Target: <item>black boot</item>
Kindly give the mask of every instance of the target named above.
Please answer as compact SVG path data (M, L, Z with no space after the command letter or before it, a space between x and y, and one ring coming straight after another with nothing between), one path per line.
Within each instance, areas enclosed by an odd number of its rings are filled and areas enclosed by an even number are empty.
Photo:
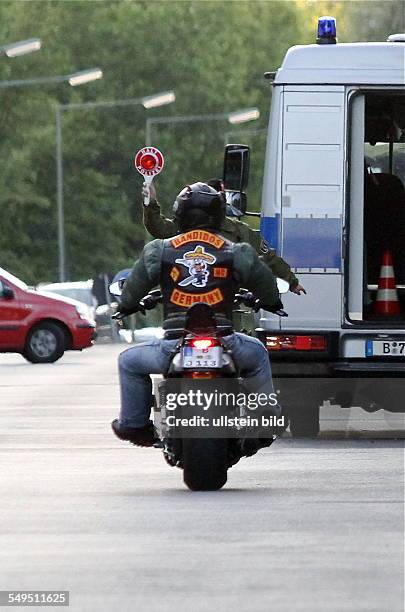
M268 447L274 442L275 438L271 437L272 438L267 437L265 438L246 438L241 440L241 447L243 455L241 456L249 457L257 453L261 448Z
M155 435L153 424L151 421L143 427L137 428L120 425L119 420L115 419L111 424L112 429L116 436L121 440L128 441L135 445L145 447L150 447L160 440Z

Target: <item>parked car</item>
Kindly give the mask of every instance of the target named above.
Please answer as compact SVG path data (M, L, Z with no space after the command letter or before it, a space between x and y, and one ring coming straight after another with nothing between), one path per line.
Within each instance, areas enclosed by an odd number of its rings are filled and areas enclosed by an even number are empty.
M33 363L49 363L58 360L66 350L81 350L92 345L95 331L95 323L82 303L62 296L57 297L52 294L41 293L28 287L25 283L8 272L0 268L0 352L19 352L29 361Z
M47 284L43 283L37 285L37 290L40 292L52 293L75 300L81 302L87 306L90 318L95 320L96 310L98 303L92 291L93 281L89 280L87 281L64 282L60 283L51 283Z
M93 279L85 281L80 281L56 283L48 283L50 284L41 283L37 285L37 290L42 293L58 295L79 301L88 312L90 318L95 320L97 333L97 338L102 341L115 339L117 333L113 327L111 320L111 316L114 311L109 304L105 303L98 305L98 301L93 292Z

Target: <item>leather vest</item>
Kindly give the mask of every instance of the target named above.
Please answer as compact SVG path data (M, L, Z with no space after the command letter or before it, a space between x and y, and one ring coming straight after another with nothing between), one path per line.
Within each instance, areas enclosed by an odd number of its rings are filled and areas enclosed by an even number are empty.
M200 301L209 304L213 309L216 315L223 315L232 321L232 312L234 295L237 288L233 272L233 243L219 235L203 229L195 229L165 240L162 255L161 278L160 284L163 297L164 319L183 315L191 305Z

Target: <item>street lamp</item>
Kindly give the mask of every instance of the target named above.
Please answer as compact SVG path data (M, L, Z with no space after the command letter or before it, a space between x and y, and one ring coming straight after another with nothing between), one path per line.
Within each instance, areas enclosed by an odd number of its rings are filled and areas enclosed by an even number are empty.
M34 38L14 43L0 46L0 55L5 55L10 58L19 56L31 53L41 49L42 42L39 38Z
M61 75L49 77L37 77L29 79L17 80L0 81L0 88L15 87L34 85L49 84L67 82L72 86L83 84L103 77L102 69L96 68L88 70L82 71L67 75Z
M203 122L215 120L226 120L233 124L246 122L258 119L260 115L259 109L255 108L251 108L227 113L222 113L199 115L171 116L148 118L146 122L146 133L145 142L146 146L152 146L152 133L153 125L160 124L199 122Z
M63 151L62 128L62 112L70 110L120 107L124 107L141 104L146 109L153 108L171 103L176 100L173 90L135 99L125 99L108 101L77 103L63 104L56 106L56 163L57 185L57 207L58 229L58 272L59 282L64 282L66 277L66 257L65 244L64 211L63 176Z
M143 98L142 105L147 109L158 107L164 105L171 103L175 101L175 95L173 91L164 92Z
M248 109L243 109L229 114L228 121L232 124L239 124L258 119L260 117L260 113L259 109L255 108L250 108Z
M94 69L89 69L78 72L74 74L69 77L68 81L71 86L75 86L87 83L92 81L97 80L102 78L103 74L102 70L99 68L92 68Z

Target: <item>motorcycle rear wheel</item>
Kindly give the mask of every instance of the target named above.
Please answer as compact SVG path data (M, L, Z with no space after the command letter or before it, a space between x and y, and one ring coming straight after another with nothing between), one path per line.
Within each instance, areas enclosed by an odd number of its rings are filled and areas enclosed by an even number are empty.
M228 444L226 439L196 438L191 438L187 439L183 439L183 476L184 482L188 488L194 491L209 491L218 490L224 486L227 480L228 458Z

